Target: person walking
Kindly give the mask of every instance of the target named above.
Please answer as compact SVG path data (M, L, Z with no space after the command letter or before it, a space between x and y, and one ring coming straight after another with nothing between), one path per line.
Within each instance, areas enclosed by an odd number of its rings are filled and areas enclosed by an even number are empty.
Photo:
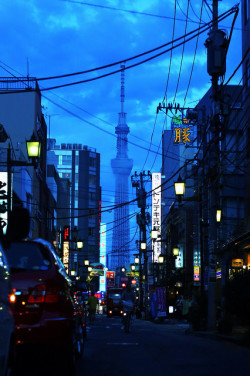
M88 306L89 318L89 322L92 323L93 323L95 319L96 309L96 308L98 304L98 298L96 297L94 292L91 292L91 296L88 299Z

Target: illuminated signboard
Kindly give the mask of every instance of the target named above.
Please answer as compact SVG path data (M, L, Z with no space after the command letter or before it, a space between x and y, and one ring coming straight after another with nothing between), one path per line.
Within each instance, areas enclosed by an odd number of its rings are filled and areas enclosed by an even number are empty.
M222 272L221 268L217 268L216 271L216 279L218 279L222 278Z
M174 127L175 136L174 143L178 143L176 144L182 143L187 144L185 143L191 142L190 134L191 135L189 124L188 126L189 120L185 118L183 118L183 120L181 115L178 116L173 116L172 120Z
M115 271L107 271L106 273L106 277L107 287L114 287L115 285Z
M69 243L68 241L64 241L63 244L63 263L65 267L67 274L69 271Z
M243 267L243 259L232 259L232 267Z
M158 231L158 238L154 241L152 241L153 256L154 262L158 262L158 258L161 253L161 242L157 241L160 237L161 229L161 173L152 173L152 230L154 229Z
M194 266L194 281L200 281L200 270L199 266Z
M64 226L63 233L63 241L69 241L70 229L70 227L68 226Z
M100 291L106 291L107 284L106 283L106 241L106 224L102 223L100 225L100 263L104 265L104 275L99 277L99 287Z
M183 249L181 248L179 248L179 253L177 257L176 255L175 263L175 267L178 268L183 268Z
M7 216L7 195L8 189L7 176L7 172L0 172L0 208L1 208L0 212L1 222L1 226L3 230L4 234L6 232ZM11 201L12 199L12 191L11 193ZM11 187L13 186L11 183ZM11 178L12 180L12 175Z

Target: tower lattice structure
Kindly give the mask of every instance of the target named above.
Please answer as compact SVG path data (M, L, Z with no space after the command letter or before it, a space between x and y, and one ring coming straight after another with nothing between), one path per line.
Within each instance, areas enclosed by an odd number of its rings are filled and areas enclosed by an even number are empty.
M133 160L128 158L128 154L127 137L129 132L129 128L126 123L126 114L124 110L125 87L124 86L124 71L125 65L121 63L121 111L119 114L119 119L117 127L115 128L115 132L117 135L117 151L116 158L111 160L111 165L115 178L115 206L117 207L114 211L114 225L112 237L112 250L110 266L114 271L118 267L124 266L130 262L130 253L129 249L130 235L130 230L128 216L129 218L129 205L125 204L129 201L129 188L128 181L133 165Z

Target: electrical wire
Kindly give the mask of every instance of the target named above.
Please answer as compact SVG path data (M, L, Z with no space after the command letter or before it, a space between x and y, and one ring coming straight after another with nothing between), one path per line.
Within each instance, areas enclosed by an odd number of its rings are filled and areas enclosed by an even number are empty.
M174 49L189 41L193 39L198 35L203 33L209 29L212 25L226 18L237 11L235 6L229 10L225 12L216 19L211 21L196 29L174 40L174 43L178 42L179 40L184 39L184 41L179 43L171 48L175 48ZM41 89L39 91L44 91L78 84L92 81L109 76L127 69L133 68L144 63L156 58L170 51L172 49L170 48L159 53L153 56L139 62L114 71L112 72L85 80L78 81ZM129 61L153 52L163 48L173 43L172 41L157 47L151 50L135 56L130 58L123 59L118 62L112 63L104 66L91 69L79 72L49 77L41 78L36 78L36 81L47 80L58 78L63 78L67 77L91 72L109 67ZM27 92L27 88L26 90L19 90L16 92ZM192 35L193 33L197 33L191 37L186 39L186 37ZM37 90L29 88L28 92ZM26 79L22 78L16 81L28 80ZM1 93L9 93L8 91ZM6 82L1 80L0 80L0 82ZM11 91L12 94L15 91ZM11 82L17 82L13 81Z

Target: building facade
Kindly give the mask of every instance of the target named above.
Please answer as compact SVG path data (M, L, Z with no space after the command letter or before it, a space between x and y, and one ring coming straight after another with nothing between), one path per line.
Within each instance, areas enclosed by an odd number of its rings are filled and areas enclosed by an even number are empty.
M47 128L41 105L41 95L36 79L22 80L19 83L17 78L2 78L0 101L0 121L8 136L7 140L0 144L1 154L0 152L1 172L7 172L7 149L10 149L10 162L19 161L21 166L9 166L11 170L12 188L12 196L10 208L16 206L22 206L29 209L31 216L31 230L30 235L34 237L42 237L48 240L53 241L55 235L54 220L54 215L55 201L46 183L46 158ZM26 145L26 140L29 140L33 134L41 143L41 154L36 168L26 165L30 162L27 156Z
M69 180L70 186L69 205L70 209L68 218L62 218L59 214L57 220L58 222L63 220L63 224L67 223L71 230L77 229L78 233L77 238L83 242L83 248L78 250L72 263L77 262L78 273L81 274L85 259L92 263L99 262L100 227L101 217L101 198L100 175L100 154L94 149L81 144L68 144L64 143L57 145L55 139L48 139L48 149L56 154L57 162L57 168L60 179ZM58 213L62 213L65 208L66 204L62 202L62 207L58 209ZM71 234L71 241L74 243L76 239L73 239ZM72 247L76 246L72 243Z

